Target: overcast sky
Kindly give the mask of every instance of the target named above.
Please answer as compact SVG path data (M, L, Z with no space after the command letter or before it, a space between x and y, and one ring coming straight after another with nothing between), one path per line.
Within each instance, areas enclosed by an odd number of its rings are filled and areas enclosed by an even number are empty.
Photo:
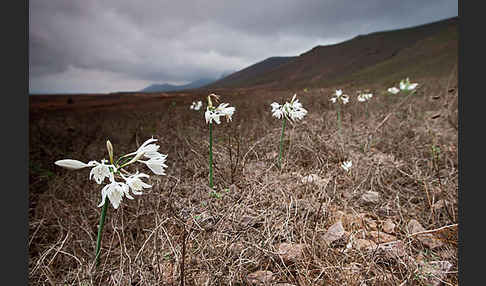
M202 78L216 78L230 71L236 71L272 56L295 56L305 52L318 45L335 44L361 34L413 26L453 17L458 15L458 0L398 0L247 0L243 1L219 0L140 1L126 0L29 0L29 92L34 93L101 93L140 90L153 83L183 84Z

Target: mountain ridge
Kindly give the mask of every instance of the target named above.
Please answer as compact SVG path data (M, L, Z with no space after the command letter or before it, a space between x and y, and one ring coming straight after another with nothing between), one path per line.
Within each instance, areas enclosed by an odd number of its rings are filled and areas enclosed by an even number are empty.
M207 85L206 88L248 88L252 87L275 88L306 87L328 85L352 75L365 80L364 74L359 75L361 71L376 67L381 67L387 69L376 73L389 77L394 74L403 74L407 68L397 63L407 63L407 57L411 57L421 65L426 66L428 61L432 67L427 69L433 72L439 72L442 67L446 69L457 62L457 53L458 43L457 38L459 17L451 18L412 27L393 30L380 31L358 36L336 44L328 45L319 45L297 56L285 57L271 57L243 69ZM434 57L441 57L445 60L445 64L434 61ZM412 47L420 48L422 51L410 51ZM443 57L444 53L448 57Z
M179 85L174 85L165 83L163 84L153 84L139 91L142 92L161 92L178 91L198 88L202 87L215 81L217 79L207 78L204 78L191 82L187 84Z

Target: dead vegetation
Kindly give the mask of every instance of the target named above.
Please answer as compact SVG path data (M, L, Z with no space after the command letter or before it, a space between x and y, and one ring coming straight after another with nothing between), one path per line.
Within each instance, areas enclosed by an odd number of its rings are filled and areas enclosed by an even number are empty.
M31 285L437 285L457 285L457 215L458 167L457 144L457 108L457 75L450 78L413 78L421 84L418 92L402 104L400 96L385 96L386 87L368 87L374 96L369 103L367 116L363 104L356 101L356 88L344 87L352 102L344 107L341 135L337 132L336 112L328 100L335 89L290 90L277 92L254 91L250 94L221 93L223 101L237 107L232 122L216 126L214 130L214 192L208 189L208 129L202 112L189 111L191 101L205 99L203 94L166 99L133 109L116 109L76 112L31 113L30 124L29 280ZM69 171L54 166L54 160L69 158L85 161L107 157L104 143L109 138L119 154L133 150L151 136L158 137L161 151L168 154L167 176L151 176L152 188L133 200L124 200L118 210L108 209L102 242L101 263L98 270L93 269L97 225L101 209L96 207L101 199L100 186L88 180L88 170ZM271 117L270 102L290 99L295 91L309 113L304 120L286 129L282 170L276 168L281 121ZM339 167L343 160L351 160L354 164L348 173Z

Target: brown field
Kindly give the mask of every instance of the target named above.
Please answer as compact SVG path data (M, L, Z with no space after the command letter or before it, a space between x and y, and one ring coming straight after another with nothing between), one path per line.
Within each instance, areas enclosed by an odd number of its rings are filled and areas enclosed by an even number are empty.
M337 132L336 112L329 99L337 87L302 90L225 89L163 94L72 95L73 103L67 104L68 96L31 96L29 124L29 285L437 285L458 285L457 227L458 189L457 70L453 69L446 77L410 78L421 85L416 94L404 99L403 95L386 96L387 86L347 86L343 91L351 96L351 103L344 106L341 136ZM53 161L69 158L86 161L107 158L105 143L108 138L113 144L116 156L136 150L141 143L152 136L159 139L160 151L168 156L167 176L150 175L149 183L154 186L132 200L125 199L116 211L109 205L102 241L101 264L97 270L93 267L97 228L100 215L101 186L88 179L89 169L71 171L55 166ZM237 108L232 122L214 126L215 194L208 187L208 129L203 113L188 110L192 100L204 100L208 93L214 91L222 96L222 100ZM276 167L281 121L271 116L270 102L289 100L295 92L309 113L303 120L286 128L282 171ZM365 114L365 105L356 100L356 89L371 89L374 95ZM329 240L329 228L340 221L345 231L336 234L336 240ZM416 220L430 233L420 234L409 227L411 220ZM362 196L370 190L379 194L378 201L366 202ZM343 160L353 160L351 172L347 173L339 167ZM319 176L314 182L305 182L303 178L311 174ZM439 156L433 157L432 146L440 147ZM437 265L446 265L442 272L436 269ZM391 222L396 225L394 229L387 229ZM287 245L291 252L282 252ZM153 174L143 167L140 171Z

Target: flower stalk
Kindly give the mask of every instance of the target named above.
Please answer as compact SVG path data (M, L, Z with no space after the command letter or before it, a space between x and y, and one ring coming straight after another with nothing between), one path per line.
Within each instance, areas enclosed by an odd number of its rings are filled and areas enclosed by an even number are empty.
M212 123L213 122L209 123L209 185L212 190L213 188L213 159L212 144L213 140L212 131Z
M101 250L101 241L102 233L104 225L107 209L109 202L110 201L106 200L103 206L101 214L98 228L97 241L96 247L95 266L98 267L99 265L99 261Z
M283 140L284 134L286 123L286 119L287 118L283 117L282 130L281 129L280 144L279 151L278 164L278 168L281 169L281 161L283 150Z
M402 91L407 95L402 99L402 101L397 104L396 107L397 108L401 107L404 102L408 99L408 97L412 95L417 91L418 83L410 83L410 81L408 77L406 79L402 79L399 84L399 89L395 87L388 88L388 93L395 94L397 94Z
M209 185L212 190L213 186L214 186L213 181L213 154L212 150L213 140L213 120L217 124L221 123L220 117L225 116L228 122L232 120L232 116L235 111L235 107L228 107L229 103L222 103L217 107L213 106L213 102L212 102L211 98L213 98L217 101L219 100L220 96L213 93L207 96L207 103L208 101L207 108L205 114L206 123L210 124L209 125Z
M358 92L359 94L357 98L358 101L360 102L364 102L365 104L365 111L367 119L369 117L368 106L368 102L373 96L373 94L371 93L364 93Z
M341 134L341 107L338 103L337 108L337 117L338 129L338 133Z
M336 107L337 113L338 129L338 133L341 134L341 105L347 104L349 101L349 96L343 93L341 89L335 91L335 95L329 100L333 103L337 103L337 109Z
M281 169L281 161L283 150L283 138L287 119L291 124L298 120L302 120L305 115L309 112L303 108L302 103L301 104L297 98L295 93L290 102L286 102L282 105L274 101L271 105L272 111L272 116L283 120L282 125L282 129L280 138L279 155L277 165L278 168Z

